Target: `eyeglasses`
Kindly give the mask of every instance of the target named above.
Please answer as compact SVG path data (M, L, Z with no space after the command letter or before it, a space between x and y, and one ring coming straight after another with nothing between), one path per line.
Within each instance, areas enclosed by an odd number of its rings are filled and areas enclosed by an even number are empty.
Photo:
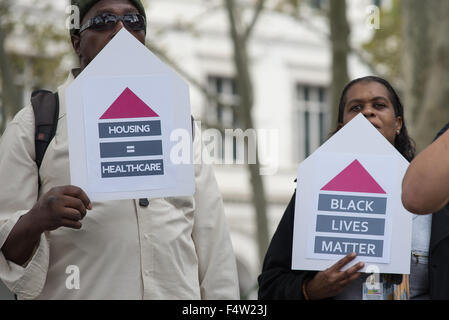
M119 21L122 21L125 27L130 30L135 31L140 31L146 29L146 21L145 17L139 14L135 13L130 14L126 14L122 16L117 16L113 14L109 13L104 13L87 20L89 21L80 28L79 33L80 34L87 29L91 28L90 29L98 31L109 31L113 29Z

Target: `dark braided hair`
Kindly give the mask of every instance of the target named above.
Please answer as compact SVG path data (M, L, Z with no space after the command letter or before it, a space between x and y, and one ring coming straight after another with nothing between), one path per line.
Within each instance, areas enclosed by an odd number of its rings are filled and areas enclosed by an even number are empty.
M387 80L374 76L366 76L368 77L359 78L352 81L347 84L343 90L340 100L338 112L338 124L343 123L343 118L344 110L346 102L346 96L349 89L355 84L361 82L376 82L381 84L388 90L389 94L389 98L393 105L396 118L397 117L401 117L403 123L399 135L397 135L395 139L394 146L409 162L414 158L415 154L415 144L413 140L409 137L405 122L404 115L404 110L400 99L396 92Z

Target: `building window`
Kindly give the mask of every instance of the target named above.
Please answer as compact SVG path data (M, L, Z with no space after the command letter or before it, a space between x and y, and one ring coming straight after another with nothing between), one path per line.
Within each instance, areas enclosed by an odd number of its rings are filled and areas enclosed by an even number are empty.
M316 86L304 84L298 84L296 87L295 110L296 115L294 118L295 123L293 125L295 130L294 139L295 160L299 162L305 159L319 147L328 137L330 127L329 126L330 111L327 101L327 88L320 86Z
M228 105L236 104L238 101L238 97L235 79L230 77L214 76L208 76L208 84L210 92L215 95L218 95L223 102ZM217 124L225 128L238 128L238 119L235 110L231 107L219 105L214 101L208 101L208 105L206 109L206 120L212 125Z
M237 92L237 88L235 79L231 77L227 77L212 75L208 77L208 85L210 93L218 96L225 105L220 105L215 101L212 100L208 101L205 109L206 115L205 117L209 126L215 126L225 129L237 129L241 128L236 109L229 105L237 105L239 101L239 97ZM233 138L232 157L235 161L237 158L237 139ZM222 150L220 154L213 155L218 159L225 160L225 146L223 142Z

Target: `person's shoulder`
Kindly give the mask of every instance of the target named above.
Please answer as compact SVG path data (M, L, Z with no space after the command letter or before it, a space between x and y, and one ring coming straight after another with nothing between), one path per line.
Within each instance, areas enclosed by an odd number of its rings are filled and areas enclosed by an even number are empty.
M35 118L33 109L31 105L29 105L19 110L10 123L10 125L15 125L19 126L23 128L34 128L35 122Z
M24 145L30 154L33 149L34 142L35 128L34 112L31 106L26 106L17 112L13 119L8 123L4 132L0 137L1 146L2 150L11 150L17 148L21 149Z

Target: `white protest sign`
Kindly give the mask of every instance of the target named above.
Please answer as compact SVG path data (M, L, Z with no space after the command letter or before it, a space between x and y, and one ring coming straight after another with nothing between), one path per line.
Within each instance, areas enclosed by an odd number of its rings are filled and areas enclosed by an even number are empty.
M408 163L400 154L370 123L363 115L359 115L340 130L299 166L296 199L292 261L292 270L324 270L349 253L356 252L358 257L347 268L360 261L366 262L363 271L374 266L382 273L408 274L410 270L410 259L412 220L412 215L405 210L401 201L401 185Z
M92 201L178 196L191 196L194 192L194 173L192 151L192 133L188 85L173 71L163 63L132 35L123 28L71 84L66 91L71 182L86 191ZM179 147L180 141L172 141L172 133L176 130L184 130L189 141L182 141L182 152L186 152L191 162L179 164L171 158L171 151L174 146Z

